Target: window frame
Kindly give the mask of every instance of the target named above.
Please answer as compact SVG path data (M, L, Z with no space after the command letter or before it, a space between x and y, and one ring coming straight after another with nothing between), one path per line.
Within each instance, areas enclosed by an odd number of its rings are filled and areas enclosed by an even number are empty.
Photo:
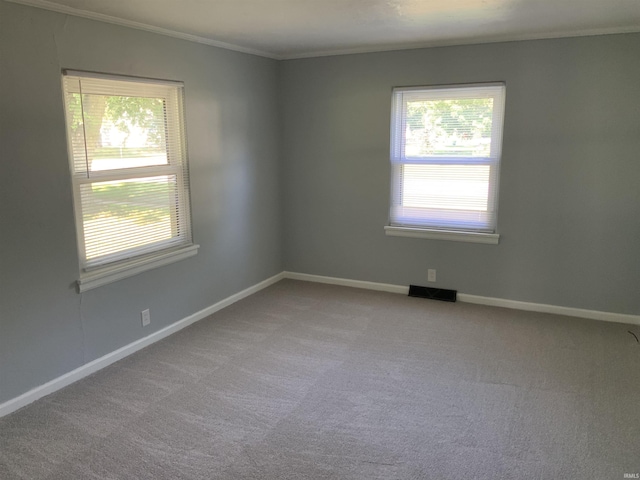
M62 87L69 162L72 185L77 245L80 273L77 283L79 293L193 256L197 253L199 246L193 243L190 206L190 193L184 105L184 84L180 82L70 70L62 70ZM99 170L93 170L86 163L86 170L79 169L72 135L71 122L72 111L68 99L71 94L107 95L96 90L78 91L70 84L77 78L80 86L83 79L113 82L109 88L109 94L118 94L120 82L127 82L126 94L121 88L121 96L133 96L130 89L137 89L140 83L140 90L146 89L146 96L153 92L152 98L164 98L164 111L165 137L172 136L178 140L166 143L167 164L163 164ZM170 178L175 177L175 203L169 203L171 217L177 214L181 218L171 221L172 232L175 228L179 233L168 239L131 247L109 254L101 255L95 262L87 258L85 226L83 216L84 205L81 190L83 186L105 182L164 177ZM81 142L86 148L87 138L83 129Z
M392 95L390 150L391 172L391 193L388 225L384 227L386 235L481 243L496 244L500 241L497 229L498 193L506 92L505 82L488 82L483 83L428 86L398 87L393 89ZM428 101L440 99L453 100L463 98L493 98L491 146L489 156L451 156L439 155L409 156L405 155L406 110L409 100L423 100ZM426 216L427 208L403 206L404 170L407 165L484 165L489 166L489 187L486 213L476 212L477 221L459 220L465 215L456 216L447 213L447 209L430 209L432 216L425 219L419 218ZM409 215L413 210L414 216Z

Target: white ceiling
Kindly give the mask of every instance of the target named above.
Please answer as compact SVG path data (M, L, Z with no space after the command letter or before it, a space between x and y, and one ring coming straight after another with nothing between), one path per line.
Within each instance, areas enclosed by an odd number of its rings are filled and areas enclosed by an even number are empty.
M447 45L640 31L640 0L8 0L16 2L157 32L201 42L279 59L443 45Z

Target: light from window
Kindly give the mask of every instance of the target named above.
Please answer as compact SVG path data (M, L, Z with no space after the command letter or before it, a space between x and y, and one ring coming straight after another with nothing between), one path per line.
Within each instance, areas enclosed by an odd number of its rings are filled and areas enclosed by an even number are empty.
M139 272L142 264L152 265L161 258L165 264L173 251L184 257L184 248L192 246L190 219L188 170L184 135L183 86L179 83L66 71L63 78L67 127L81 270L80 287L85 280L131 269L131 274ZM108 283L127 274L98 283Z
M497 193L503 121L505 89L503 83L446 87L395 88L393 93L391 137L392 189L390 220L391 227L401 227L477 233L495 233L497 221Z

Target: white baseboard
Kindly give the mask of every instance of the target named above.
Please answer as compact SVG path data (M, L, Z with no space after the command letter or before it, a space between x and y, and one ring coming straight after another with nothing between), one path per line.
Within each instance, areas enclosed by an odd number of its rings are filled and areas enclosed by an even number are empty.
M7 415L37 400L75 382L132 354L234 303L267 287L285 278L284 273L280 273L259 283L226 298L208 307L178 321L164 328L101 357L71 371L4 403L0 404L0 417Z
M0 417L7 415L33 402L89 375L204 318L285 278L297 280L336 285L408 295L408 286L380 283L284 271L255 285L224 299L177 322L67 373L0 405ZM525 302L458 293L458 300L462 302L522 310L556 314L610 322L640 325L640 315L631 315Z
M404 294L408 294L409 287L405 286L365 281L347 279L292 272L285 271L283 272L284 278L319 283L337 285L386 292Z
M515 309L520 310L555 314L609 322L640 325L640 315L623 314L583 309L553 305L534 303L487 297L465 294L458 294L458 300L462 302Z
M590 310L552 305L533 303L459 293L457 297L458 301L462 302L507 308L577 317L610 322L640 325L640 315L623 314ZM284 278L313 282L337 285L381 291L408 295L408 286L371 282L299 273L283 271Z

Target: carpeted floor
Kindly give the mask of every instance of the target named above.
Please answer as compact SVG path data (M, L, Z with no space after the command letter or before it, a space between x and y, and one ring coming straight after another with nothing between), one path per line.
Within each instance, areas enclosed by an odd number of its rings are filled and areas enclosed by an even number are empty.
M639 331L638 327L458 303L452 304L385 293L285 280L97 373L0 420L0 477L4 479L261 479L435 479L555 479L606 480L640 472L640 345L627 330Z

